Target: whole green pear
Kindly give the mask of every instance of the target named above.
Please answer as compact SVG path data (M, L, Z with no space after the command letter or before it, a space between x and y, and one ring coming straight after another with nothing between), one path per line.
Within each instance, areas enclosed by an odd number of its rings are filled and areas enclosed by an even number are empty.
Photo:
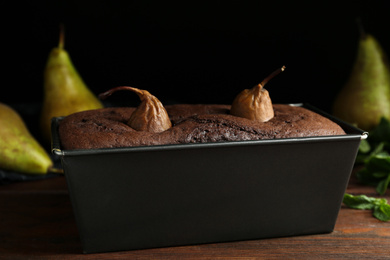
M379 124L381 117L390 118L390 70L388 60L385 53L377 40L370 34L361 33L358 48L357 56L349 78L344 86L337 96L333 105L333 114L347 122L353 124L362 129L367 131L371 130Z
M51 119L54 117L66 116L73 113L88 110L102 108L103 106L99 99L94 95L86 85L75 68L68 53L64 48L64 34L61 29L59 44L59 46L52 49L49 55L44 72L44 95L43 104L40 121L43 137L48 143L51 139Z
M13 171L31 174L45 174L51 170L53 164L48 154L30 133L23 120L15 110L8 106L0 102L0 168Z

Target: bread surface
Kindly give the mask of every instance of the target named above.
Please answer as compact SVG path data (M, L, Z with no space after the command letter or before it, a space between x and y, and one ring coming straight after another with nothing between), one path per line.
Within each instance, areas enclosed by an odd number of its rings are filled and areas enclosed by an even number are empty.
M235 116L229 114L230 105L202 105L183 104L181 105L169 105L165 106L172 123L172 127L160 133L153 133L142 131L137 131L128 126L127 122L135 108L127 107L106 108L75 113L64 118L59 124L59 132L62 148L66 150L142 146L175 144L216 142L269 139L302 137L313 136L344 135L345 133L341 127L332 121L320 115L302 107L279 104L273 104L275 115L270 121L262 123Z

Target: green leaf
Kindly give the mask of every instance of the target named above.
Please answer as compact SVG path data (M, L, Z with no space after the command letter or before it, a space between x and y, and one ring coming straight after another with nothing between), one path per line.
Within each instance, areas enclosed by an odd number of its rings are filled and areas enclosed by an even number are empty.
M353 195L345 193L344 195L343 202L348 207L356 209L367 210L371 209L373 214L373 216L382 221L389 221L390 219L390 206L388 203L387 205L387 200L383 198L378 198L368 197L365 195Z
M371 150L371 147L367 139L363 139L365 140L361 140L359 147L359 152L362 153L366 154L367 153Z
M364 209L362 210L369 209L373 209L375 205L373 203L373 198L370 198L365 195L359 195L355 196L350 194L345 193L347 194L344 194L343 203L347 206L351 208L358 209Z
M365 168L364 168L360 170L355 174L360 182L367 185L377 186L377 185L381 178L378 179L372 172Z
M390 163L390 120L383 117L378 125L374 130L370 131L368 138L361 141L355 163L358 164L363 164L363 168L355 174L359 181L364 184L376 186L376 191L380 194L384 194L389 187Z
M387 178L384 179L379 182L376 188L376 190L380 195L384 195L385 194L388 187L389 187L390 179L390 173L388 173Z
M390 219L390 205L385 203L382 204L377 206L376 206L373 211L373 216L382 221L389 221Z
M371 175L376 178L378 179L382 179L387 177L390 173L390 172L378 171L380 172L372 172Z
M385 152L384 147L385 149L385 143L383 142L381 142L377 144L372 151L369 156L369 158L371 158L381 153Z
M370 139L375 142L388 141L390 140L390 121L384 117L382 117L378 125L374 130L369 133L370 135Z
M385 152L381 152L370 158L367 162L367 163L366 167L373 171L376 170L390 171L390 158L389 154Z
M359 151L358 154L356 162L361 163L367 164L371 158L372 158L379 154L384 153L388 154L385 150L385 145L384 141L373 146L371 146L371 151L368 153L363 153ZM363 140L361 141L365 141L367 140Z

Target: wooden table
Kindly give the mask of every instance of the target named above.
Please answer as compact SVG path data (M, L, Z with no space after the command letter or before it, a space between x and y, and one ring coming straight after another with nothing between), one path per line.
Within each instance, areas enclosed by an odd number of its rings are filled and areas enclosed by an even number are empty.
M373 217L370 211L355 210L342 206L334 231L329 234L267 239L236 242L162 248L111 253L89 254L83 254L68 194L65 178L61 176L44 180L16 183L0 186L0 259L164 259L290 259L381 259L390 259L390 222L382 222ZM377 196L373 187L359 185L353 177L349 183L347 192L354 194L365 194L369 196ZM390 192L388 191L384 197L390 201Z

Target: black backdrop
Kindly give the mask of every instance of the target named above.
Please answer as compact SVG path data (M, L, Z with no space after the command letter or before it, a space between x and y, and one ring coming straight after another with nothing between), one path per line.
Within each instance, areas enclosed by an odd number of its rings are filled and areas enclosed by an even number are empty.
M75 1L31 1L24 3L15 2L9 8L3 8L4 13L11 13L10 19L3 24L3 64L7 69L2 71L5 80L0 97L0 103L42 102L43 82L42 74L50 49L57 45L59 24L64 23L66 34L65 47L70 54L74 64L91 90L97 94L115 86L128 85L148 90L164 103L230 103L237 93L258 83L271 72L285 64L287 70L267 84L273 103L307 102L329 112L335 96L346 80L355 57L358 38L356 19L360 18L367 32L373 33L390 56L389 11L384 1L340 1L336 4L326 1L220 1ZM114 100L135 98L132 93L113 96Z

